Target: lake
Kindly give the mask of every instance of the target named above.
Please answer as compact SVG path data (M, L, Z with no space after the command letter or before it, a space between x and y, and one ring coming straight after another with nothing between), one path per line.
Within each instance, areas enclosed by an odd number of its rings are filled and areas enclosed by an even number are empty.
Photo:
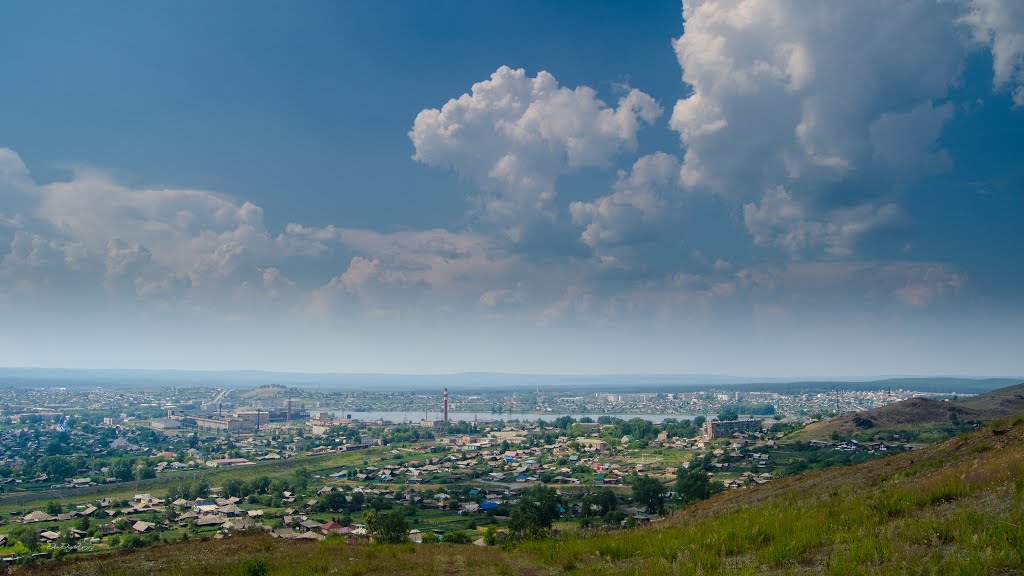
M449 420L470 422L477 420L481 422L490 421L516 420L535 421L539 419L551 421L567 414L562 414L554 412L538 413L493 414L488 413L449 412ZM349 415L355 420L364 421L370 421L383 420L397 423L418 422L423 419L423 413L395 411L362 411L324 410L336 417L345 417ZM601 416L609 416L626 420L634 418L641 418L655 423L659 423L668 418L675 418L680 420L697 418L697 415L675 414L568 414L577 420L583 417L589 417L596 421ZM439 420L443 417L438 413L429 413L429 419ZM313 409L312 413L320 410Z

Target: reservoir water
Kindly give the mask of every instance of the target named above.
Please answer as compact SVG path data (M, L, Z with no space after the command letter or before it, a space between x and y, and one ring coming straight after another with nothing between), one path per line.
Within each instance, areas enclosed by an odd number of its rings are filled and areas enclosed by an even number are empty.
M449 420L471 422L475 420L480 422L517 420L522 421L535 421L539 419L547 421L552 421L562 416L568 415L577 420L583 417L589 417L596 421L601 416L608 416L625 420L636 418L644 419L658 424L668 418L674 418L680 420L693 419L698 415L676 414L596 414L592 413L574 414L568 414L553 412L535 413L494 414L487 412L476 413L464 412L449 412ZM373 421L382 420L398 423L417 423L423 419L424 414L420 412L386 411L360 411L326 410L330 414L340 418L351 416L352 419L360 421ZM439 420L443 417L440 413L432 412L428 414L428 420ZM312 408L312 412L319 411Z

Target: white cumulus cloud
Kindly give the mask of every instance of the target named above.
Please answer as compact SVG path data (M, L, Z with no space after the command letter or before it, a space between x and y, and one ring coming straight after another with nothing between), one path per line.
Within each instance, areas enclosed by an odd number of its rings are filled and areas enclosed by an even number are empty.
M941 102L960 75L967 49L959 20L962 8L955 3L865 1L808 3L797 0L697 0L684 2L684 33L674 44L684 79L693 92L676 104L669 125L678 132L685 151L680 173L685 187L712 189L745 203L744 218L755 241L809 251L847 252L856 234L879 226L888 217L903 185L924 173L949 168L949 157L935 145L945 123L952 117L952 107Z
M1024 106L1024 4L1018 0L971 0L968 12L962 19L972 27L974 39L991 50L993 57L994 75L993 82L997 89L1011 89L1014 102L1017 106Z
M503 225L513 240L521 240L522 221L555 216L555 181L561 175L583 166L605 166L619 151L635 149L637 134L642 125L651 123L662 114L662 109L651 97L635 89L628 91L613 108L600 100L593 88L582 86L573 89L559 85L554 76L544 70L531 78L522 70L502 66L489 79L475 84L470 92L450 100L439 109L425 109L418 114L409 135L415 147L414 159L430 166L450 168L481 186L481 194L477 201L482 218Z
M678 193L679 164L676 157L662 152L638 158L630 171L621 171L612 194L588 202L578 201L569 205L573 223L586 226L580 236L583 242L600 253L611 247L651 239L652 224L663 217L666 206Z

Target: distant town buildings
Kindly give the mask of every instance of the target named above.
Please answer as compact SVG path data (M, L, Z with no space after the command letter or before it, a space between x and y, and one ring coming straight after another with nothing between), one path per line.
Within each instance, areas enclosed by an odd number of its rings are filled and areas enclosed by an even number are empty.
M747 434L761 431L762 427L763 421L759 419L747 419L745 420L723 421L706 421L702 427L702 439L709 440L719 438L727 438L732 436L737 433Z
M151 420L151 427L156 430L167 430L176 429L180 427L180 422L176 420L169 418L159 418Z
M183 421L190 420L199 430L223 433L249 433L257 431L271 422L286 422L294 419L305 418L309 415L301 409L301 404L289 401L289 405L285 407L270 408L265 410L259 409L237 409L230 411L225 411L219 408L215 411L182 412L174 410L168 410L167 418L153 420L152 427L165 430L178 427Z
M583 450L592 451L603 450L607 448L607 443L603 440L595 438L577 438L576 441Z

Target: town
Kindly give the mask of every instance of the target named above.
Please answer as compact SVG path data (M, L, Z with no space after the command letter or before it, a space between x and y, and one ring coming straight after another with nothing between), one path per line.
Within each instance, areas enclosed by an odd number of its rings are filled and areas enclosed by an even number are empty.
M825 416L875 407L922 394L911 390L779 392L741 392L724 389L647 393L516 392L423 394L328 392L266 385L250 389L184 387L141 390L38 388L0 389L0 556L6 562L102 551L191 538L226 537L239 531L265 531L287 539L368 538L385 518L400 528L402 539L493 544L524 527L515 515L517 504L547 493L552 512L542 523L557 530L616 529L659 520L667 511L724 490L737 490L816 467L858 462L917 447L910 432L859 443L852 438L792 442L790 433Z

